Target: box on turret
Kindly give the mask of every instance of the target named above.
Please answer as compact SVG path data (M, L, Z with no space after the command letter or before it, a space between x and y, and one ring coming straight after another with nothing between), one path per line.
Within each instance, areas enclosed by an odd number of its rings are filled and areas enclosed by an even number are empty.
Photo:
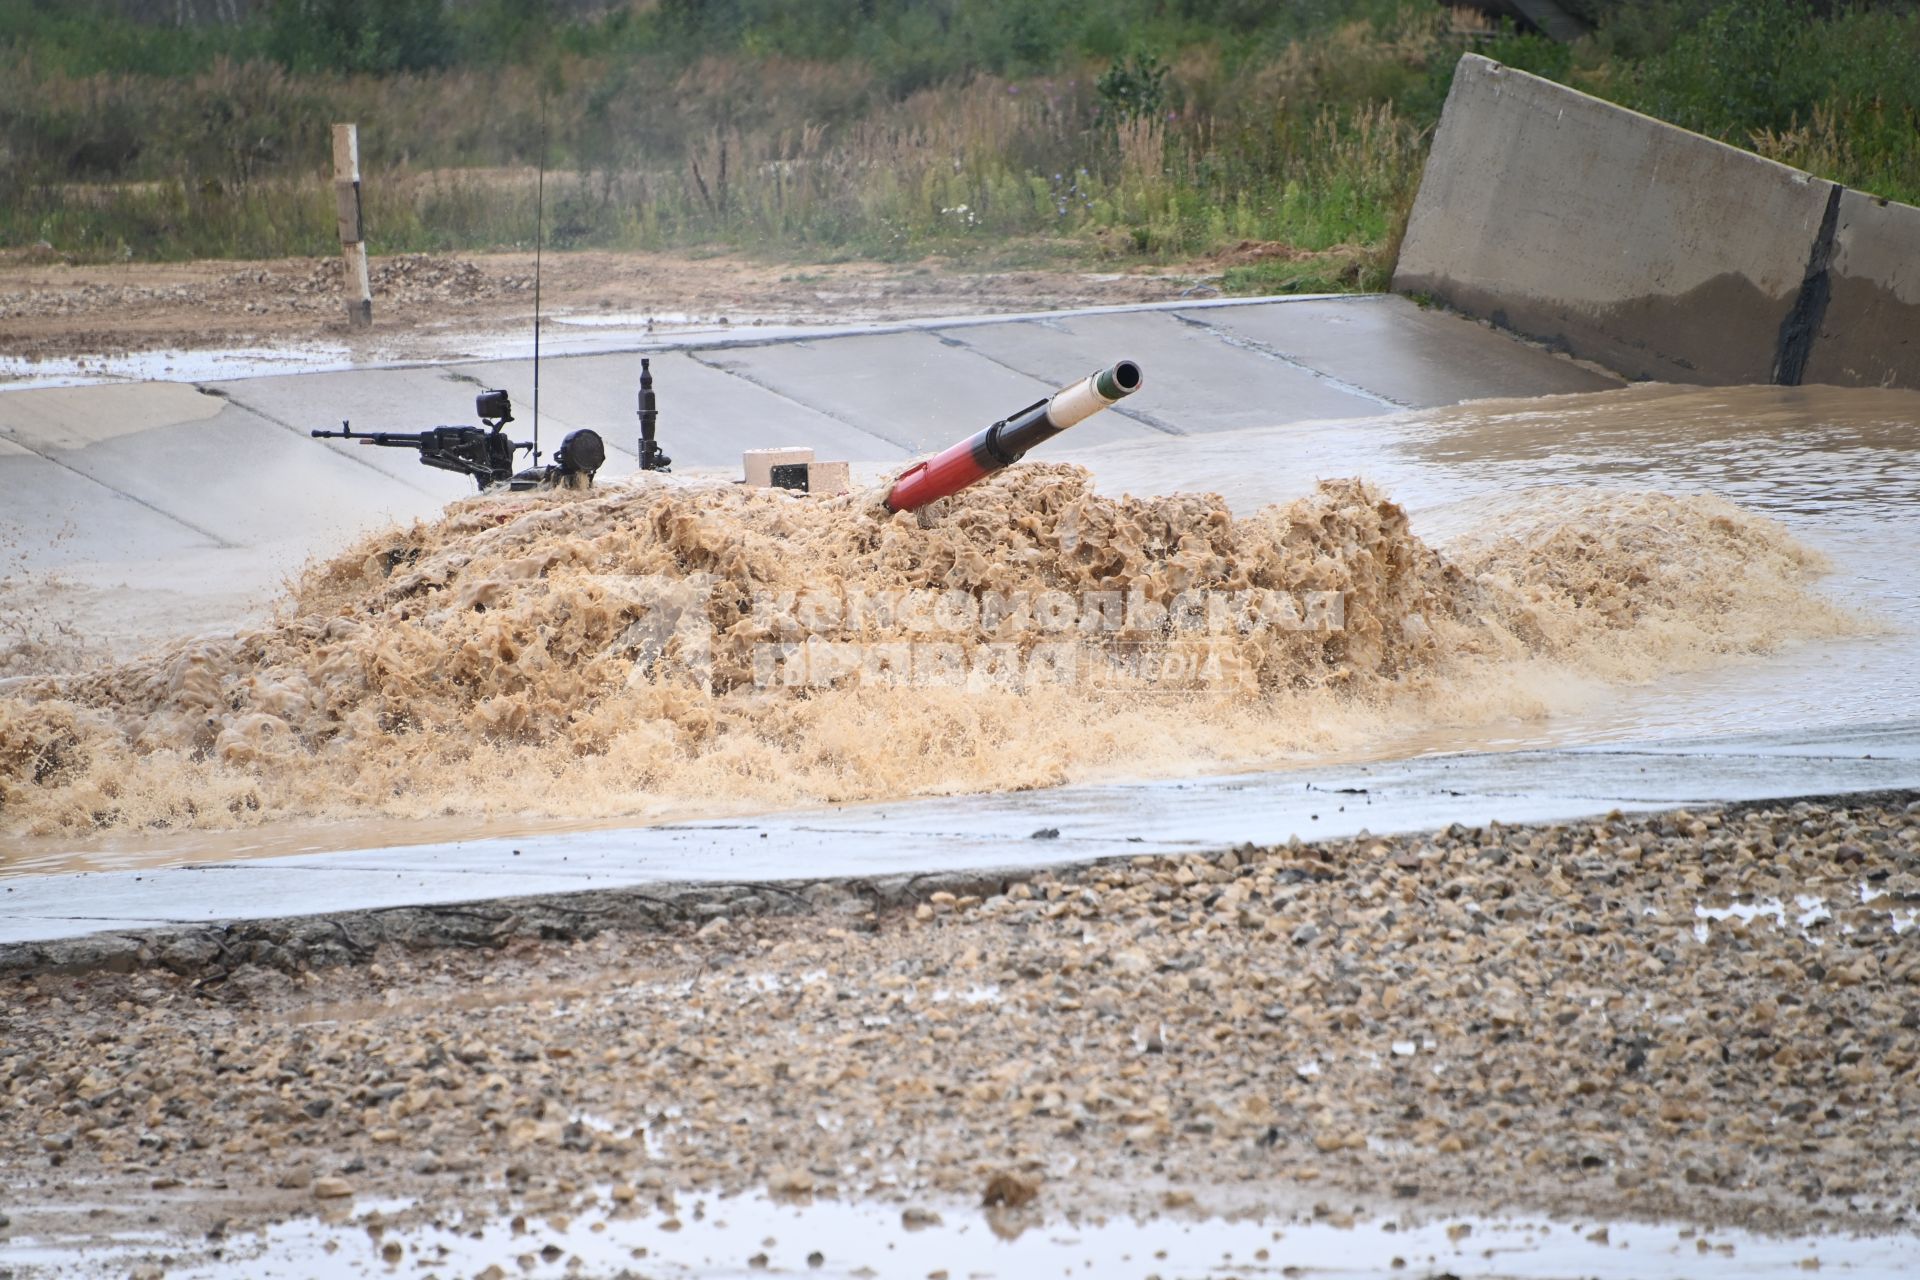
M844 461L818 462L813 460L811 448L748 450L743 458L746 483L763 487L775 487L818 495L843 493L851 489L850 464Z
M748 450L743 453L743 464L745 483L752 486L767 487L773 485L772 470L775 466L811 463L814 456L813 449L804 447L782 447Z

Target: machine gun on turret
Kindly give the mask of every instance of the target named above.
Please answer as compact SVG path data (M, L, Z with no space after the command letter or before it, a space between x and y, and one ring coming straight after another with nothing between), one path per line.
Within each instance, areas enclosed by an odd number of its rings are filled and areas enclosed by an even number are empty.
M514 471L514 453L535 448L533 442L513 441L503 429L513 419L509 394L503 390L486 390L476 397L476 414L484 425L441 425L416 433L388 432L354 432L345 420L340 431L311 430L312 438L355 439L364 445L416 449L423 465L471 476L481 491L503 484L515 492L557 486L588 487L605 458L605 446L598 433L586 428L570 433L554 453L554 463Z

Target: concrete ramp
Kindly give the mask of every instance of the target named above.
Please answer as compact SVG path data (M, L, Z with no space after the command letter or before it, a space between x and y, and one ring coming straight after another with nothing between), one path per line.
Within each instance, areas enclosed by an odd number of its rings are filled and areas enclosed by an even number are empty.
M1373 416L1399 406L1604 389L1618 380L1403 299L1378 296L1192 304L910 324L770 339L719 334L650 342L610 333L611 350L549 358L541 367L541 425L548 449L575 427L596 428L609 444L608 479L636 469L639 355L652 358L660 399L662 441L680 469L736 473L744 449L809 444L821 457L885 468L945 445L1122 355L1143 362L1147 381L1142 393L1074 430L1071 446L1163 442L1234 428ZM116 384L0 391L0 540L24 574L60 573L67 621L111 635L167 634L230 622L235 604L264 601L284 574L372 529L425 516L474 491L461 477L420 467L413 452L309 439L309 429L409 430L473 420L473 394L497 386L513 394L519 437L532 429L533 369L526 358L430 366L364 368L200 382Z
M854 465L862 483L961 438L1122 356L1144 363L1144 390L1044 450L1060 460L1123 449L1138 471L1227 492L1234 485L1205 466L1184 468L1176 455L1226 431L1377 417L1400 406L1609 389L1621 380L1495 333L1484 325L1391 296L1241 300L916 322L789 334L714 331L665 337L605 329L542 362L540 394L541 437L549 450L572 428L599 430L610 452L601 477L613 481L636 471L639 358L654 362L662 440L678 471L738 476L743 450L798 444ZM120 382L0 390L0 680L142 651L177 637L230 630L264 616L303 565L383 528L432 516L475 490L463 477L422 467L412 451L309 438L312 428L409 431L472 420L476 391L503 387L514 397L516 438L532 432L533 368L522 350L498 358L432 365L316 369L184 382ZM1251 476L1285 469L1311 483L1300 455L1241 442ZM1327 444L1322 474L1350 474L1335 431L1308 433Z
M291 423L237 404L217 388L155 383L23 390L0 397L0 491L8 497L0 525L23 552L22 567L31 569L96 561L139 562L198 548L263 548L278 544L315 545L349 525L399 518L439 499L414 475L365 466L357 457L329 452L324 458Z

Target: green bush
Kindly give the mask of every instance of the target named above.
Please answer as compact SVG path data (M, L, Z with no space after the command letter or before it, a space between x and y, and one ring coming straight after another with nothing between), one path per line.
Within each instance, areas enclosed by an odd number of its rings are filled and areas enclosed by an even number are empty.
M238 27L154 25L131 21L114 8L65 0L0 0L0 66L26 59L43 70L80 78L104 72L173 77L202 70L219 57L247 57L259 54L262 28L256 22Z
M1842 7L1829 18L1806 0L1741 0L1709 9L1668 44L1611 79L1600 91L1650 114L1881 194L1909 201L1920 198L1920 15L1910 8Z
M1167 76L1170 68L1149 53L1137 49L1128 61L1116 57L1095 87L1100 100L1103 119L1114 123L1161 115L1167 104Z
M289 70L305 72L363 72L377 74L434 69L450 64L456 51L443 0L274 0L267 17L265 45L272 57Z

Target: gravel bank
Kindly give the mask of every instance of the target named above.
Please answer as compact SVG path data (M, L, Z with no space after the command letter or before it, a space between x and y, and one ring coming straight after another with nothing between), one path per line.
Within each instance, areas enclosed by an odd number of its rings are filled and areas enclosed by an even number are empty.
M843 894L802 915L719 916L559 943L522 939L490 951L383 947L374 962L290 973L269 967L0 977L0 1176L17 1235L65 1204L119 1204L88 1229L106 1231L135 1206L184 1238L319 1210L354 1195L417 1198L422 1207L568 1212L598 1188L644 1203L696 1188L881 1197L916 1203L1038 1196L1024 1213L1323 1203L1326 1215L1408 1203L1442 1209L1518 1208L1595 1219L1650 1216L1771 1230L1913 1231L1920 1202L1920 800L1876 799L1335 842L1053 871L981 895L936 891L916 902Z

